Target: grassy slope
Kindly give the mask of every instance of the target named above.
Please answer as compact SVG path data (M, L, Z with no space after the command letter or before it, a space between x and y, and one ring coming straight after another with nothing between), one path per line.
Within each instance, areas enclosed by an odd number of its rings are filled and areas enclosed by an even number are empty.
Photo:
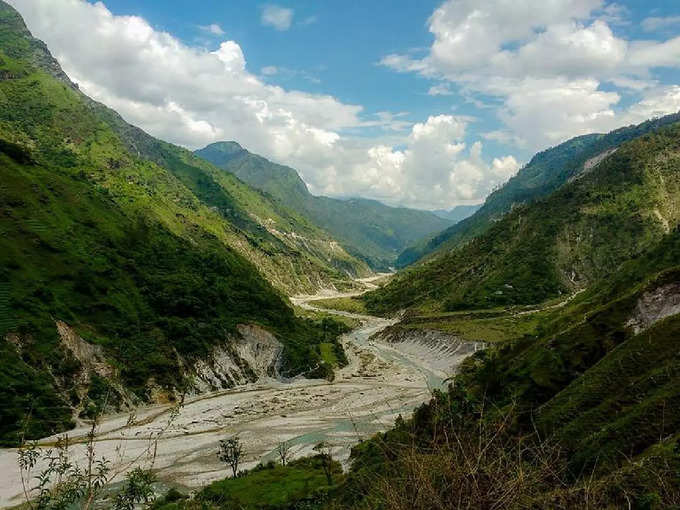
M621 128L604 135L594 134L577 137L535 155L530 162L503 186L488 197L481 209L474 214L440 233L430 239L408 248L401 253L397 261L398 267L404 267L432 254L436 255L455 248L488 230L500 218L518 204L528 203L550 194L579 172L587 160L643 134L680 120L680 114L674 114L632 126Z
M385 313L411 307L423 310L451 310L535 303L579 289L615 271L620 264L658 242L666 230L676 225L680 216L680 176L677 171L680 160L680 126L676 124L626 143L593 170L561 188L547 198L514 210L492 226L487 232L464 246L400 273L387 286L364 296L368 310Z
M193 159L189 152L153 140L125 123L113 112L93 102L71 87L41 42L31 38L16 11L0 2L0 196L0 375L1 441L11 444L30 413L28 437L44 436L69 426L72 406L79 406L82 396L74 391L81 364L60 345L54 320L65 320L87 341L101 346L119 381L143 400L149 397L150 383L168 389L184 386L183 371L178 357L189 363L228 340L238 323L259 323L273 332L284 342L287 371L297 374L317 365L320 359L319 344L328 328L317 322L296 317L291 307L243 255L251 252L238 244L253 241L247 226L225 220L225 214L193 193L178 168L181 158ZM270 207L254 201L260 194L235 180L232 190L247 195L234 203L247 207ZM165 151L162 162L173 159L170 170L147 156L154 147ZM129 150L131 132L144 149L144 158ZM202 162L187 169L187 173L200 170ZM19 347L9 342L19 338Z
M193 501L188 501L183 497L169 498L159 501L153 506L153 510L191 510L196 509L213 510L222 509L263 510L310 509L319 508L330 488L328 484L319 459L311 457L292 461L286 466L270 464L256 468L236 479L230 478L215 482L198 492ZM334 461L333 474L335 479L343 477L340 464ZM173 503L167 499L177 499Z
M592 470L596 464L604 469L616 467L660 441L680 431L680 360L677 353L680 346L680 319L676 316L670 317L637 334L631 328L628 322L635 312L642 295L680 281L680 231L676 230L650 251L623 265L613 279L600 282L545 320L538 335L504 345L485 354L486 362L472 361L464 378L472 393L478 396L484 393L501 406L517 400L528 408L540 408L534 420L545 432L555 434L570 452L575 469ZM488 370L488 363L493 365L493 371Z
M294 169L273 163L260 156L249 153L233 142L218 142L196 152L200 156L227 170L253 186L266 192L282 203L303 215L329 232L352 254L369 262L374 269L386 269L393 264L397 255L404 247L448 226L451 222L438 217L431 213L403 208L392 208L375 201L362 199L341 200L311 195L306 186Z

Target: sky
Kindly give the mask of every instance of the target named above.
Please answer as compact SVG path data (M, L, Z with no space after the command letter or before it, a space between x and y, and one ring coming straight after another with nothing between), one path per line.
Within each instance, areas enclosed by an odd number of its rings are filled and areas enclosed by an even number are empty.
M32 34L45 41L68 75L85 93L115 109L128 121L165 140L193 149L221 140L235 140L249 150L296 169L315 194L374 198L390 204L431 210L479 202L519 170L537 152L581 134L603 132L680 110L680 1L658 0L445 0L304 0L268 3L249 0L8 0L24 17Z

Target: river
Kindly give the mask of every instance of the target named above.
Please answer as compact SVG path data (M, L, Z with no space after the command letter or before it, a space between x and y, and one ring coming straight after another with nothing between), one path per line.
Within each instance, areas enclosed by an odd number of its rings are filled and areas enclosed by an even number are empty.
M398 414L408 415L415 407L429 399L431 388L440 386L447 374L428 362L429 357L400 352L399 347L368 339L394 322L376 317L333 312L362 320L360 327L343 336L342 340L350 364L338 371L333 382L300 378L285 382L272 379L243 387L201 395L187 400L177 414L170 405L153 405L138 409L133 417L128 414L113 415L103 418L96 435L96 455L110 460L119 480L124 472L135 466L153 467L160 481L169 486L192 489L227 476L227 471L216 455L219 440L238 434L245 447L244 469L276 458L275 450L280 441L290 441L294 457L310 454L314 445L323 440L331 444L336 458L347 465L351 446L377 432L389 429ZM4 449L0 451L0 508L21 503L21 487L16 450ZM89 431L86 426L68 432L73 444L70 450L71 459L82 463L87 455L83 441ZM296 300L296 304L313 309L312 297ZM152 439L160 435L156 447ZM43 443L47 444L55 438L46 438Z

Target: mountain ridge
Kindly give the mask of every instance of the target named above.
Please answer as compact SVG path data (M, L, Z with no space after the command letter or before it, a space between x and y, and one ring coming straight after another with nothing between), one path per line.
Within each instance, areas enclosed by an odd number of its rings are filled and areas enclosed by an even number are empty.
M405 267L431 255L456 248L484 232L495 222L515 206L545 197L575 176L587 161L647 132L651 131L680 120L680 112L653 119L634 125L618 128L606 134L589 134L576 137L556 146L537 153L519 172L500 188L489 195L480 209L470 216L434 236L429 240L407 248L400 255L397 260L397 267Z
M267 193L317 224L340 241L349 253L364 260L375 270L387 270L392 266L399 252L408 244L428 236L452 223L429 212L387 206L376 200L360 198L340 199L312 195L295 169L274 163L261 156L249 152L233 142L216 142L194 152L199 156L234 175L245 182Z
M676 122L623 143L595 166L543 198L515 207L478 236L456 249L444 250L398 274L384 287L365 296L370 311L383 312L412 307L450 310L536 303L584 288L613 271L618 265L656 243L665 232L674 228L680 218L680 194L676 193L680 175L673 169L679 158L680 123Z

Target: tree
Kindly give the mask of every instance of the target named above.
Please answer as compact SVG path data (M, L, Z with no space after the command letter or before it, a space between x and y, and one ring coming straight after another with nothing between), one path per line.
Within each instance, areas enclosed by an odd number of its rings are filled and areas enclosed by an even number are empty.
M243 446L238 435L234 437L226 440L220 440L219 445L218 458L231 467L234 479L238 474L238 469L241 457L243 456L244 452Z
M332 467L333 463L332 454L332 449L330 444L325 441L321 441L312 449L317 452L322 464L322 468L326 477L328 485L332 485Z
M276 451L281 462L282 466L286 466L290 459L291 453L291 449L292 445L290 441L280 441L277 447Z
M138 467L128 473L124 487L115 497L113 507L116 510L134 510L138 504L143 503L148 504L154 500L154 495L153 484L155 481L155 475L149 470L145 470Z

